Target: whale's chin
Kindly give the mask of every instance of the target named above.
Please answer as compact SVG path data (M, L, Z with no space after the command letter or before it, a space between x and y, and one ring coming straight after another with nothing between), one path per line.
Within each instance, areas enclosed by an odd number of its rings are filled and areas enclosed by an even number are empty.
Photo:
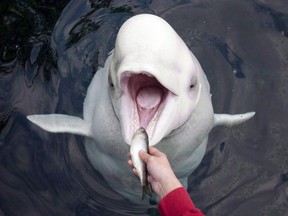
M163 114L167 104L168 104L172 96L173 98L173 93L171 92L158 81L154 76L149 73L145 72L136 73L128 72L124 72L121 77L120 84L122 92L121 101L121 114L122 130L124 137L125 141L130 144L132 137L136 130L141 127L145 128L149 136L150 146L157 144L167 133L159 131L159 125L168 117ZM156 138L156 132L158 135Z

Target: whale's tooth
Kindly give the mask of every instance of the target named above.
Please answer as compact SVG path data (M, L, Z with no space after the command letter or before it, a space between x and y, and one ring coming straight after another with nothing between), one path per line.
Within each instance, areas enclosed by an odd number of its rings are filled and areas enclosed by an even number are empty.
M134 108L133 123L133 134L139 127L139 117L136 103L134 103Z
M159 118L159 115L160 113L158 109L157 111L154 115L153 117L148 124L146 128L147 133L151 136L153 132L153 128L154 128L158 118Z

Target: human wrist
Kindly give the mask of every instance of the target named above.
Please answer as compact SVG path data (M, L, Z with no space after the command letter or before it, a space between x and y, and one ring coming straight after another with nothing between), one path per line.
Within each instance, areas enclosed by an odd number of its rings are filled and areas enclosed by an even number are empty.
M169 193L177 188L182 187L182 185L178 179L177 180L176 176L172 176L174 177L170 177L165 179L161 182L161 186L160 195L159 193L160 199L161 199L167 195Z

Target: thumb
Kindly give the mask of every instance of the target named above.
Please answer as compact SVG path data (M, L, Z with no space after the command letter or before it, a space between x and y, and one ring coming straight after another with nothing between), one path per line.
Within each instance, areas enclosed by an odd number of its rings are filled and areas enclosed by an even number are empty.
M163 155L165 153L163 153L154 147L149 147L149 154L153 156L159 157Z
M142 150L139 151L139 156L141 159L142 160L146 163L148 162L149 157L151 157L151 155L150 155L146 152Z

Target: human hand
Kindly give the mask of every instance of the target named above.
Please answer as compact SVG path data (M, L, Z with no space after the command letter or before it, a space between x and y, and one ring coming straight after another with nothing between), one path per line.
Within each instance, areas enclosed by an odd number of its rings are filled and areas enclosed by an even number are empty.
M175 175L171 167L167 157L166 155L157 149L153 147L149 147L149 154L143 151L139 151L139 155L142 160L147 164L147 169L149 174L148 177L148 181L151 185L154 192L162 198L170 192L175 189L182 186L181 184ZM128 160L128 164L133 168L133 164L132 160ZM133 172L137 175L137 171L134 167Z

